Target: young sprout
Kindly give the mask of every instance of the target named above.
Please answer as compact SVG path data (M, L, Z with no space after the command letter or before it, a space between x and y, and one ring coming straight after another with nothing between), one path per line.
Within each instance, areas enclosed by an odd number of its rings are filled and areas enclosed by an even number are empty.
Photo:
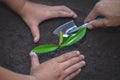
M63 33L64 32L60 31L59 36L59 48L61 48L61 45L63 41Z

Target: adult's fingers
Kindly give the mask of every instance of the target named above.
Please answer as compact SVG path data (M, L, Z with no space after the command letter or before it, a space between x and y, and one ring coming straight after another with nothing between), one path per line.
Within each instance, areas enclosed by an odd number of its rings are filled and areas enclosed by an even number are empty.
M91 11L88 15L85 20L85 22L88 22L93 20L96 19L97 15L98 16L100 15L95 11L96 9L94 7L92 11L91 9Z
M31 67L33 68L39 65L39 60L37 54L33 52L30 52L31 62Z
M76 57L80 55L80 52L78 51L71 51L73 52L69 52L62 55L56 58L53 58L59 63L61 63L70 59L74 57Z
M77 14L73 11L67 7L65 6L54 6L54 8L53 6L51 10L54 10L51 12L53 12L50 16L49 14L49 18L62 17L70 17L77 18ZM55 15L52 15L53 14Z
M105 17L104 19L94 20L89 22L87 27L89 28L87 29L91 29L97 27L102 27L107 26L108 21Z
M80 73L81 69L76 70L74 73L73 73L66 77L64 80L70 80Z

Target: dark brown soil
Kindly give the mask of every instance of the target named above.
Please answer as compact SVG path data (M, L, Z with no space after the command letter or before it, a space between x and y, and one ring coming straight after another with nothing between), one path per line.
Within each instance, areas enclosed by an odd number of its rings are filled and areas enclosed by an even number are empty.
M51 43L56 43L58 40L56 36L52 34L52 31L58 26L72 19L68 18L59 18L48 20L39 25L41 33L41 39L39 43L38 44L34 44L32 40L32 36L27 26L17 14L16 14L3 4L0 4L0 65L13 71L25 74L29 74L30 62L29 53L31 49L38 45L42 44ZM82 54L84 54L86 58L85 60L86 60L87 65L83 68L81 73L72 80L120 80L120 34L120 30L117 26L116 28L99 28L91 30L88 30L86 35L83 40L72 46L68 47L65 48L60 51L60 53L53 52L39 55L40 62L43 62L57 56L69 51L76 50L80 50ZM77 25L81 25L83 23L84 19L95 4L98 0L32 0L38 3L42 3L50 5L65 5L69 7L75 11L79 16L75 21Z

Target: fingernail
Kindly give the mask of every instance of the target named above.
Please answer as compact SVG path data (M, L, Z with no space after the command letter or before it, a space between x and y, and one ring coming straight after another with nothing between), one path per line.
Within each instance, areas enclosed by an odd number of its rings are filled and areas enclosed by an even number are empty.
M78 69L78 72L82 71L80 70L82 69Z
M69 13L72 15L74 15L74 12Z
M78 51L76 51L76 54L80 55L80 52Z
M92 29L94 27L90 24L88 24L87 28L90 29Z
M34 39L35 44L38 40L38 37L36 36Z
M86 64L85 61L80 62L84 65Z
M77 18L78 17L76 13L74 16L74 18Z
M73 18L77 18L77 14L73 12L69 13L71 14Z
M84 59L85 58L84 55L82 55L80 56Z
M30 52L30 56L32 57L36 57L38 55L34 52Z

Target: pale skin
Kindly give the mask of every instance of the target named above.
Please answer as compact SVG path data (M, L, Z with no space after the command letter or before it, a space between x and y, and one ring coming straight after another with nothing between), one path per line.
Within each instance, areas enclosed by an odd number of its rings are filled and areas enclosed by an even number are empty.
M67 7L65 6L49 6L36 3L28 1L29 0L1 0L5 3L16 12L19 14L26 23L30 29L32 33L34 39L33 40L35 43L39 41L40 37L40 32L38 26L40 23L47 19L49 19L59 17L69 17L76 18L77 16L77 14L74 14L76 13Z
M91 29L97 27L107 27L114 26L112 27L117 26L119 26L120 24L120 0L100 0L95 6L92 10L88 15L86 19L85 18L85 22L88 22L88 28ZM102 19L96 20L94 19L98 16L104 16L104 18Z
M13 72L9 70L5 69L1 67L0 68L0 80L70 80L78 74L79 74L79 71L80 73L82 67L85 65L84 56L79 53L81 52L77 51L71 51L73 52L66 53L58 57L52 59L41 64L39 62L38 57L35 53L31 52L30 54L31 58L31 66L30 75L25 75Z
M40 64L38 58L38 56L34 53L32 52L30 53L31 63L30 75L25 75L13 72L9 70L2 67L0 67L0 80L70 80L74 77L80 72L82 67L85 65L84 56L79 53L81 52L77 51L71 51L73 52L69 52L62 55ZM30 29L34 38L34 41L35 43L39 41L40 37L40 32L38 28L38 24L39 24L43 21L47 19L58 17L70 17L75 18L78 16L72 10L65 6L49 6L35 3L25 0L1 0L17 13L19 14L26 23Z

